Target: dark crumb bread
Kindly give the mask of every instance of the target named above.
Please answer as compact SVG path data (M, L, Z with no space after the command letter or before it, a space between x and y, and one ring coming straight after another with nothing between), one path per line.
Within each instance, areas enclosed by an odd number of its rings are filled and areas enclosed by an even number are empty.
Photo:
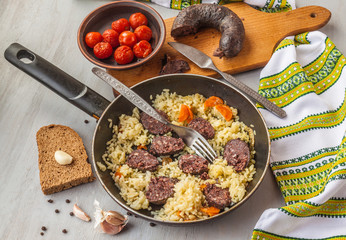
M47 195L54 193L85 183L96 180L92 172L91 165L87 162L88 157L81 138L74 130L66 126L58 125L50 125L40 128L36 135L39 155L38 161L40 176L40 182L43 193ZM64 151L73 157L72 163L68 165L60 165L55 159L54 155L57 150Z

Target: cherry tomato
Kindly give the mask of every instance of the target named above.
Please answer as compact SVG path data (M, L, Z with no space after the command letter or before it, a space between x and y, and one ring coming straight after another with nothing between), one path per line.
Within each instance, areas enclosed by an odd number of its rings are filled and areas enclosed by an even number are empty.
M139 42L133 47L133 51L136 57L139 58L144 58L148 56L152 51L152 48L149 42L145 40L143 40Z
M130 24L127 19L123 18L117 20L112 23L112 29L118 32L118 33L122 33L121 32L130 30Z
M104 43L105 42L106 42L110 43L113 48L114 48L120 45L119 42L119 33L112 29L108 29L104 31L102 35Z
M138 27L142 25L147 25L148 23L148 21L144 14L140 13L135 13L131 15L129 19L130 24L132 29L134 30Z
M134 54L130 47L125 45L118 47L115 51L114 55L115 61L119 64L125 64L129 63L133 60L134 56Z
M111 45L107 42L101 42L96 44L93 50L96 57L100 59L104 59L110 57L112 55L113 49Z
M132 47L137 43L137 39L134 33L130 31L125 31L121 33L120 32L119 39L120 45L125 45L131 47Z
M134 33L136 36L138 41L144 40L149 41L151 39L152 35L152 31L148 26L144 25L137 27L134 32Z
M102 35L98 32L90 32L86 34L85 39L86 44L91 48L93 48L95 45L103 40Z

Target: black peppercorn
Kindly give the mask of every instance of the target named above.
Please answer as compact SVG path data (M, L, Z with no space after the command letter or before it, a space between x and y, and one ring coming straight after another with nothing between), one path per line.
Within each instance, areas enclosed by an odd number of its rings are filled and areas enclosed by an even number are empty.
M66 203L70 203L70 200L68 199L65 200Z
M68 213L71 215L69 216L74 216L74 213L72 212Z
M53 200L51 199L48 200L49 203L53 203Z
M42 225L41 230L46 231L47 229L44 225L43 227Z
M55 213L59 213L61 212L57 209L55 209Z
M66 231L68 230L64 229L61 231L65 234L68 232Z

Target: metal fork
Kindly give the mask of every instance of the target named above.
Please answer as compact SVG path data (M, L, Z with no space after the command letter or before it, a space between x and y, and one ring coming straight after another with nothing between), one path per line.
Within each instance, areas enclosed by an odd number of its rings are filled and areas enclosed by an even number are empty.
M199 133L193 129L185 127L175 125L171 123L164 118L149 104L137 94L125 85L116 79L100 68L94 67L91 71L100 78L111 86L137 107L150 116L172 128L177 135L182 138L186 145L190 147L197 155L206 158L211 164L217 155L206 139Z

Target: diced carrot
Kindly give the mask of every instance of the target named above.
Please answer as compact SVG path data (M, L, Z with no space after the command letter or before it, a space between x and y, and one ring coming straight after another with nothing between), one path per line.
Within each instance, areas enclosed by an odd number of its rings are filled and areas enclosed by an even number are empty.
M223 104L224 103L222 99L218 97L214 96L212 96L208 98L204 103L204 107L205 111L208 107L213 107L217 105Z
M187 121L189 123L193 118L193 114L190 108L186 105L182 104L180 109L179 118L178 116L178 121L181 122Z
M140 145L136 147L138 148L136 149L143 149L147 150L147 147L144 145Z
M201 186L200 184L200 189L202 190L206 187L208 186L206 184L202 184Z
M186 119L187 123L191 122L192 121L194 116L192 111L188 106L189 117Z
M220 211L221 210L215 207L206 207L208 208L203 208L199 209L202 210L200 211L206 214L211 217L212 216L217 215Z
M118 175L119 179L122 175L120 172L120 168L122 167L119 167L115 173L115 176L116 178Z
M216 105L215 107L217 111L219 111L223 117L224 117L226 121L230 121L231 120L233 115L232 111L229 106L225 105Z

